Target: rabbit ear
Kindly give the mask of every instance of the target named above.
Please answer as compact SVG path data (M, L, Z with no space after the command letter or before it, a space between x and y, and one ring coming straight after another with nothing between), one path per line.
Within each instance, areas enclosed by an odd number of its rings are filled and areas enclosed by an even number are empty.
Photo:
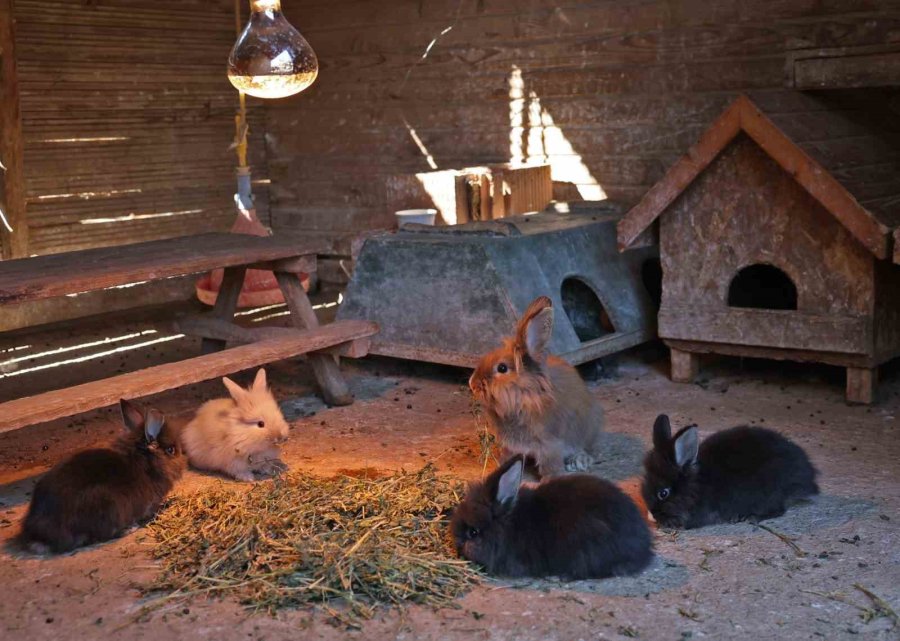
M671 439L671 427L669 418L666 414L662 414L657 417L653 427L653 442L654 448L661 451L665 451L669 447Z
M267 379L266 372L264 368L260 368L257 373L254 380L252 387L252 391L265 391L267 388Z
M680 467L685 467L694 464L697 460L699 448L699 440L696 426L690 426L680 431L675 437L674 446L675 463Z
M510 508L514 503L517 497L522 478L524 463L522 457L517 457L507 464L507 468L502 473L498 481L494 500L496 504L506 509Z
M145 417L144 410L137 404L124 399L120 399L120 407L123 423L126 429L130 431L143 430L145 423Z
M546 354L546 349L552 335L553 317L552 301L547 296L541 296L533 301L523 315L517 326L516 341L517 347L525 352L534 360L542 361Z
M246 391L228 377L223 377L222 381L234 401L240 403L246 396Z
M165 416L159 410L151 409L147 412L146 417L145 436L148 443L157 440L162 429L165 424Z

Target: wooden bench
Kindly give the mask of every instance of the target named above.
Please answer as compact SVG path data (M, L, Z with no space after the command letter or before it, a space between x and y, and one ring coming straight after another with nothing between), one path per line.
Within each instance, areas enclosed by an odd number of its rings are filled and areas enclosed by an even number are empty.
M296 273L313 271L316 255L328 248L322 241L301 241L286 237L259 237L226 233L209 233L194 236L0 262L0 305L24 302L225 268L217 303L210 313L178 322L181 332L203 337L202 355L0 404L0 432L110 405L122 398L139 397L306 353L325 401L336 406L353 402L339 369L338 356L359 357L366 355L370 337L377 332L376 324L365 321L339 321L321 327ZM293 328L242 328L232 322L247 268L273 270L287 304ZM242 344L225 350L227 342Z

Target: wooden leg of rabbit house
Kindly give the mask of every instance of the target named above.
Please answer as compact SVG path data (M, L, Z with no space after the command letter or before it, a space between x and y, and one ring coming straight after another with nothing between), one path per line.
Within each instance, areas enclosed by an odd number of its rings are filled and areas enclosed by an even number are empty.
M695 353L689 352L674 348L670 348L670 358L671 370L670 377L673 382L690 383L695 379L699 372L699 355Z
M848 403L870 404L873 402L877 383L877 368L854 367L846 367L846 399Z
M341 406L352 404L353 398L339 368L338 356L321 354L309 354L308 358L323 397L328 404ZM293 325L297 328L303 330L310 330L319 327L316 315L300 282L294 274L276 271L275 275L278 283L290 312L290 318Z

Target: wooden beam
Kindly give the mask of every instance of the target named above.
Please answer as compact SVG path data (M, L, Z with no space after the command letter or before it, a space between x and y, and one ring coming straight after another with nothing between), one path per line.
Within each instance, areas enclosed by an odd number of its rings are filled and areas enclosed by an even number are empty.
M169 277L209 271L221 267L266 263L308 255L315 255L329 244L319 239L299 240L286 235L263 237L240 234L214 232L126 245L93 249L0 262L0 304L15 303L95 290L147 280L157 280Z
M29 233L25 210L26 206L23 162L24 154L16 63L13 0L0 0L0 160L6 169L0 169L0 204L12 233L0 222L0 249L3 258L15 258L28 256L28 239Z
M230 322L234 317L239 297L245 278L246 270L245 266L233 266L225 269L220 287L212 313L213 317L224 322ZM201 341L201 352L205 354L224 349L227 341L206 337Z
M271 271L278 271L297 274L304 273L310 275L315 274L317 270L317 258L315 254L294 257L272 261L261 262L248 265L248 269L257 269Z
M884 44L794 51L788 53L786 68L786 85L791 88L800 90L845 89L897 86L900 75L900 43L886 43Z
M319 354L310 354L309 360L324 400L329 404L338 406L352 404L353 399L348 387L341 374L338 361L331 355ZM290 319L294 326L302 330L311 330L318 327L318 321L314 311L302 286L296 275L282 272L274 272L291 314Z
M685 340L663 339L668 347L700 354L716 354L721 355L797 362L802 363L811 362L828 364L843 367L861 367L865 368L874 366L878 361L870 356L806 350L786 349Z
M105 379L15 400L0 404L0 433L114 404L121 398L137 398L209 379L303 354L322 350L373 335L377 332L377 324L365 321L345 320L288 336L273 338L172 363L152 367Z
M731 308L711 309L700 306L674 305L664 304L658 313L658 334L664 340L694 340L701 338L707 342L777 348L866 355L874 352L874 334L871 319L865 316L852 316L848 314L815 314L797 311L744 308Z
M178 333L223 341L236 344L248 344L264 340L291 337L299 339L304 335L303 331L293 328L265 326L261 327L245 327L226 321L215 318L210 314L206 314L199 316L188 316L173 322L173 329ZM369 337L364 337L323 350L333 355L354 358L360 358L368 355L371 341Z

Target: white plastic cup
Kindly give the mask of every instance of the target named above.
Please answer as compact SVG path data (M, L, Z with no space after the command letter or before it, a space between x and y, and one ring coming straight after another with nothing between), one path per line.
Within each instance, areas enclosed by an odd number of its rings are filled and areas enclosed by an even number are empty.
M435 220L438 210L431 208L424 209L412 209L396 211L395 214L399 227L406 223L415 223L427 225L434 225Z

